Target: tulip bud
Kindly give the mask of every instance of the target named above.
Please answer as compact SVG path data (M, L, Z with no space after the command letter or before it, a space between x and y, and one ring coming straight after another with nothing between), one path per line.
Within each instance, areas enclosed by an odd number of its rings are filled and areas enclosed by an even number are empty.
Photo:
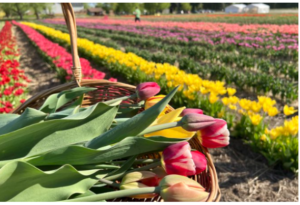
M162 180L161 181L159 185L160 187L160 194L164 201L169 202L205 202L209 195L209 193L205 191L205 188L195 181L186 177L178 175L168 175Z
M189 143L184 141L184 142L177 143L168 147L163 151L161 161L162 159L162 165L165 170L167 174L177 174L187 176L194 175L196 172L195 168L195 164L192 158L191 149Z
M212 117L205 115L201 114L191 113L192 114L188 114L182 117L181 122L181 127L188 131L197 131L204 128L208 126L210 126L215 123L215 119Z
M202 129L197 132L197 135L201 143L204 147L211 148L216 148L223 147L229 145L229 136L230 134L228 129L227 128L227 123L225 120L219 119L214 119L215 123Z
M183 110L181 114L181 116L184 116L188 114L195 113L199 114L203 114L203 111L201 109L187 108Z
M194 174L199 174L204 171L205 171L207 166L207 162L206 158L204 154L198 151L191 151L193 161L194 161L196 168L196 173Z
M157 83L153 82L144 82L146 83L142 83L137 86L136 89L137 94L141 100L145 100L155 95L160 92L160 87Z
M120 187L121 190L130 189L142 188L149 187L154 187L158 185L159 183L158 178L155 173L148 171L140 171L138 172L133 172L129 173L123 177ZM155 196L157 194L153 193L149 193L151 194L144 194L131 196L131 197L140 199L141 198L151 198Z

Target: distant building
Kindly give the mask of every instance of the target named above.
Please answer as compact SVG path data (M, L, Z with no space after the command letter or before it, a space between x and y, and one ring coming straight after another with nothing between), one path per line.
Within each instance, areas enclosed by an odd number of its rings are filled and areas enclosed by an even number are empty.
M106 12L101 8L91 8L87 9L87 14L93 16L102 16L106 14Z
M60 14L64 13L62 11L61 4L59 3L53 3L53 5L51 9L52 10L48 10L44 11L44 13L51 14ZM71 3L73 8L74 12L79 12L83 10L84 10L84 6L83 3Z
M244 10L244 12L251 13L269 13L270 7L269 5L263 4L250 4L252 5L248 5Z
M246 5L244 4L233 4L231 5L226 7L225 9L225 13L242 13L244 8L246 8Z

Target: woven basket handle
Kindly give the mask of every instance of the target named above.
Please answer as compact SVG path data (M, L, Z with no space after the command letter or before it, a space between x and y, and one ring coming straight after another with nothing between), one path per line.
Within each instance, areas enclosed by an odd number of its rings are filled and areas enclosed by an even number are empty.
M72 70L74 79L79 87L81 86L82 75L81 74L81 66L78 54L77 45L77 36L76 23L75 16L71 3L61 3L61 5L64 17L70 34L71 46L72 57L73 61L73 65Z

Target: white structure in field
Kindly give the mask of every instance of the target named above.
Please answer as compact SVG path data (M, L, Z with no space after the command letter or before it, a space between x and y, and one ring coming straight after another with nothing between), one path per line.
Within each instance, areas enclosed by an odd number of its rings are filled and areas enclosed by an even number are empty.
M244 10L245 12L250 13L269 13L270 9L270 6L260 3L262 4L252 4L247 6Z
M225 13L242 13L244 8L246 8L246 5L244 4L233 4L231 5L226 7L225 9Z

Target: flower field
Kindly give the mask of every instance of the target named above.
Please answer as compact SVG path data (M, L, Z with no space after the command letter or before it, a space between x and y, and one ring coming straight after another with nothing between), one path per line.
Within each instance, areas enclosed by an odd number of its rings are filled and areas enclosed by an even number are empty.
M298 33L298 25L273 25L253 24L241 26L237 24L212 23L144 22L135 27L131 21L111 20L90 20L78 19L78 48L81 56L109 69L111 73L125 77L132 84L148 81L156 81L166 93L179 85L179 91L173 99L174 105L195 108L201 108L205 114L225 119L231 132L231 136L242 138L257 151L262 153L272 165L279 164L285 168L296 171L298 167L298 116L287 118L279 126L273 127L269 125L278 115L287 116L294 114L296 110L291 105L298 97ZM53 21L47 21L35 23L23 22L17 25L21 27L28 36L35 36L34 29L50 40L68 48L70 41L66 29L59 20ZM238 94L243 93L255 93L255 99L249 99ZM279 105L278 101L285 104L284 109Z
M12 33L12 25L10 22L6 22L3 26L0 32L0 92L0 113L9 113L17 106L25 101L25 97L27 92L27 85L30 81L24 74L23 70L19 69L19 56L18 49L16 45L16 40Z

